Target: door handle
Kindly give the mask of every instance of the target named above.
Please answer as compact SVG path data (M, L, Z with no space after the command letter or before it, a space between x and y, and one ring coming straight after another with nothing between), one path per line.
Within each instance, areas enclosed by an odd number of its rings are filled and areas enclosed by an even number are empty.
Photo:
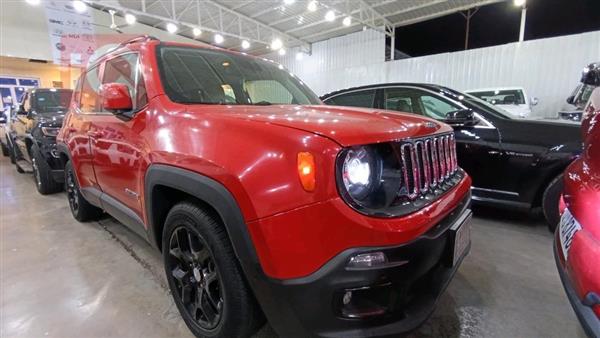
M87 134L89 137L96 139L102 137L102 132L96 131L88 131Z

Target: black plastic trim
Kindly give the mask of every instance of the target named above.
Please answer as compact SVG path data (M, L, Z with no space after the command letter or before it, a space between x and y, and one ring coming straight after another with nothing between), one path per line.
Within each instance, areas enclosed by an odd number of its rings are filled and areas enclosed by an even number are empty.
M600 338L600 320L593 311L591 307L585 306L578 296L563 268L558 253L558 244L555 236L554 247L554 253L555 261L560 278L570 303L584 330L589 337Z

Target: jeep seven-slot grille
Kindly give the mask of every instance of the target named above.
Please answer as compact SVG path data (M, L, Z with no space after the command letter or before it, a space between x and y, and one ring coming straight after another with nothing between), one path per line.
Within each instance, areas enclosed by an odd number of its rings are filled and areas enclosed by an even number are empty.
M421 196L446 190L455 184L454 174L459 170L456 155L456 142L453 134L445 134L410 140L404 140L393 144L398 157L400 158L402 171L402 185L398 195L399 203L403 200L414 200Z

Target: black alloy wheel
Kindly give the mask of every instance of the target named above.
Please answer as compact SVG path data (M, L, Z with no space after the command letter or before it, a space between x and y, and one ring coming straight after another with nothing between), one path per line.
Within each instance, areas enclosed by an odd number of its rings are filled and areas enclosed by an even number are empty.
M65 174L65 187L67 194L69 205L73 215L77 215L79 208L79 194L75 179L72 168L68 167Z
M206 242L196 230L186 225L179 225L172 233L169 242L169 252L167 262L167 271L170 271L170 277L176 285L175 297L179 297L188 315L203 329L208 331L213 330L219 325L222 317L224 301L220 276L216 267L214 257Z

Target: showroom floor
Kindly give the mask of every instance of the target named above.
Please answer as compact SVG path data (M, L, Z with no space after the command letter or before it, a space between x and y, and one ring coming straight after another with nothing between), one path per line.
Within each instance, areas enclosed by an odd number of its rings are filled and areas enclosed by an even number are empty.
M140 238L108 217L98 222L79 224L71 216L64 193L48 196L37 194L31 175L18 174L6 157L0 158L0 233L1 333L7 337L174 337L190 337L165 286L160 255ZM409 336L463 337L585 337L565 296L555 268L552 252L552 236L541 222L524 215L506 216L506 212L478 209L473 221L472 250L432 316L419 330ZM274 333L267 324L256 337L274 337Z

